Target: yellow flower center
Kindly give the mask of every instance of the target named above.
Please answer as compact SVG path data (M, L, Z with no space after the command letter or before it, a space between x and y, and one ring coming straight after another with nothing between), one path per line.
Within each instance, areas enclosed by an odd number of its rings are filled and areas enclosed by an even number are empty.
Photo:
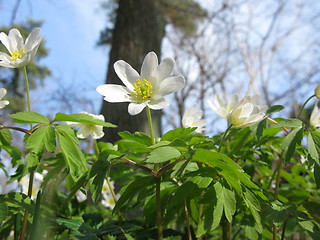
M135 81L137 82L133 84L134 88L134 95L138 98L142 100L150 99L152 92L153 94L152 88L153 90L153 87L151 83L145 79L142 80L142 81L139 79Z
M26 53L24 49L21 48L20 50L16 50L12 53L12 57L10 58L12 61L16 61L17 59L21 59L25 53Z

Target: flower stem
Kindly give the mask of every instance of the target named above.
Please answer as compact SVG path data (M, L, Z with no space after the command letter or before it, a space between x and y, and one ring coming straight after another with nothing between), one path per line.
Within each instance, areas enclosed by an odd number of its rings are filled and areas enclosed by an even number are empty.
M150 132L150 136L152 144L155 144L155 141L153 131L152 119L151 115L151 111L149 107L147 105L146 107L147 115L149 127Z
M26 210L24 215L22 225L20 237L20 240L22 240L26 239L26 234L28 222L28 216L29 212ZM34 176L34 174L35 170L33 170L30 174L29 179L28 192L27 194L30 199L32 195L33 182Z
M27 105L27 109L30 113L31 109L30 99L29 88L29 82L28 78L27 69L25 65L23 68L23 69L25 81L26 89ZM30 123L30 128L32 131L32 123Z
M281 157L280 156L279 163L276 174L276 183L274 195L274 200L277 200L278 199L278 195L280 183L281 177L281 172L283 165L283 158ZM277 226L273 225L273 240L277 240L277 236L278 228Z
M163 231L162 220L161 203L161 198L160 194L161 190L160 187L161 181L161 177L157 177L155 178L156 182L156 216L157 226L158 236L158 240L162 240L163 238Z
M158 240L162 240L163 238L163 231L162 220L161 201L161 194L160 196L161 191L160 187L161 183L161 175L158 176L158 173L160 168L160 164L155 164L155 171L157 175L155 178L156 184L156 217L158 236ZM147 115L150 133L150 136L152 145L156 144L155 143L155 138L154 138L152 122L151 111L149 107L147 105L146 107Z
M303 109L304 109L306 105L312 98L316 96L317 95L313 95L307 99L300 109L299 114L298 112L297 118L299 118L300 114L301 114Z
M231 128L232 126L232 124L230 124L222 136L221 140L220 141L218 152L222 151L221 150L222 144L225 139L227 135L227 134Z
M26 87L27 104L27 110L30 111L31 111L30 99L29 90L29 84L27 72L26 66L23 67L25 81Z

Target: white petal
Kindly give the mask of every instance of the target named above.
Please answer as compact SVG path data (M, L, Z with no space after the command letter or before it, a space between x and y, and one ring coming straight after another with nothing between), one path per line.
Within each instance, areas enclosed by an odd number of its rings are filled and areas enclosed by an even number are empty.
M91 136L92 134L93 139L99 139L103 137L104 136L103 127L101 126L96 126L96 128L92 131Z
M10 53L11 53L10 46L11 46L9 37L3 32L1 32L0 35L0 40L5 47L6 47L9 52Z
M158 92L158 94L164 96L182 89L185 85L185 81L184 77L180 76L173 76L175 77L170 77L163 80L160 84L160 88Z
M175 63L174 59L170 58L165 58L156 69L155 74L155 75L159 81L161 81L166 78L172 73Z
M118 60L120 61L115 62L114 67L116 73L121 80L127 88L131 91L133 91L133 83L137 82L135 81L141 78L137 71L131 67L132 66L122 60Z
M96 90L99 93L104 96L104 100L112 103L115 102L130 102L130 91L125 87L121 85L108 84L104 84L97 87Z
M6 95L7 91L5 88L0 88L0 100Z
M250 103L245 103L245 104L241 106L241 112L240 117L249 117L252 113L254 109L254 105Z
M40 44L42 39L40 36L40 28L35 28L29 35L27 38L25 43L25 47L27 51L32 49L36 47L37 49Z
M147 80L151 77L152 74L156 69L158 65L158 60L157 55L153 52L149 52L145 57L142 65L141 72L141 77Z
M9 104L9 101L5 100L4 101L0 101L0 109L4 108L5 106Z
M168 106L169 104L169 103L166 99L162 98L160 99L159 99L155 101L154 100L152 101L148 101L150 102L146 105L148 105L150 109L157 110L162 109Z
M25 49L25 47L23 39L20 32L16 29L14 28L10 30L8 36L10 40L10 49L11 53L16 50Z
M128 111L130 115L136 115L138 114L145 108L147 104L144 102L142 103L130 103L128 107Z
M88 128L84 127L82 127L77 133L77 137L83 139L87 137L91 134L91 132Z

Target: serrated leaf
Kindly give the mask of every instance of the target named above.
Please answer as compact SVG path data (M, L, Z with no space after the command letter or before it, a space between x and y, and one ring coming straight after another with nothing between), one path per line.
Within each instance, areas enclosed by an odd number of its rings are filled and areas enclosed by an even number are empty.
M1 223L5 220L8 214L8 207L6 203L4 202L0 202L0 226L1 228Z
M274 113L275 112L279 112L284 109L284 106L280 105L273 105L275 106L271 106L266 112L266 114Z
M119 210L124 204L128 202L137 194L144 189L153 184L155 184L155 182L154 177L150 176L146 176L148 177L141 177L135 180L129 184L125 190L121 195L116 204L113 210L113 212L115 212Z
M296 149L296 145L301 143L303 135L303 131L302 127L300 127L292 130L285 138L282 144L283 153L282 154L283 157L285 162L286 163L290 162L291 159L294 154Z
M143 144L147 146L150 146L152 143L150 136L147 135L141 132L136 132L133 134L127 131L122 131L124 132L118 132L118 135L125 139L135 142Z
M297 119L280 119L280 121L277 119L275 119L279 121L278 122L277 124L271 124L270 127L273 128L283 128L281 127L288 128L302 128L303 124L303 122L301 120Z
M92 197L95 202L97 202L100 196L103 186L105 178L110 166L110 163L105 159L107 158L103 157L94 162L90 171L90 178L94 178L90 187L90 189L92 193Z
M160 147L153 150L147 158L146 162L149 163L159 163L163 162L180 157L181 155L181 154L178 150L173 147L167 146L163 147Z
M18 112L20 113L12 114L8 114L8 116L16 120L15 121L15 122L20 123L38 123L48 125L50 125L50 122L48 118L38 113L34 112Z
M0 143L3 145L10 146L11 144L12 137L11 133L9 129L1 129L0 132Z
M52 152L54 151L56 146L55 133L54 128L50 126L45 126L39 128L32 133L33 134L28 137L26 144L26 148L30 150L32 149L32 151L38 153L42 153L45 147L48 152Z
M30 172L34 171L38 165L40 161L40 158L38 154L32 151L30 152L26 155L25 160L27 163L27 168L29 171Z
M314 167L314 176L317 188L318 189L320 189L320 166L317 164L315 164Z
M162 136L161 141L173 141L173 140L178 138L182 138L193 132L196 128L177 128L173 130L171 130L169 131Z
M80 177L84 175L88 168L84 155L80 149L79 148L79 147L69 135L64 134L59 131L57 135L60 146L61 151L63 155L67 165L70 171L71 176L75 182L76 181L80 178Z
M317 134L310 133L308 136L308 151L311 157L318 165L320 164L319 160L320 152L320 136L316 135Z
M68 115L63 113L57 113L54 120L52 121L64 121L75 122L91 124L96 125L100 125L106 127L116 127L116 125L109 123L99 119L97 119L90 115L85 113L81 113L71 114Z
M11 193L0 195L0 202L6 202L6 203L9 208L11 207L16 208L20 210L26 210L32 213L34 209L31 199L25 194L16 192L11 192Z

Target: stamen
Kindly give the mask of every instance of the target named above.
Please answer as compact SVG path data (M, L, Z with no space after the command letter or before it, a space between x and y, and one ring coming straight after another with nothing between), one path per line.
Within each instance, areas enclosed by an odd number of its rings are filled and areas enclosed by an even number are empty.
M12 53L12 57L10 58L12 61L16 61L17 59L21 59L25 53L26 53L24 49L21 48L20 50L16 50Z
M137 82L133 84L134 88L134 95L138 98L142 100L150 99L152 92L153 94L152 88L153 90L153 87L151 83L145 79L142 80L142 81L139 79L135 81Z

